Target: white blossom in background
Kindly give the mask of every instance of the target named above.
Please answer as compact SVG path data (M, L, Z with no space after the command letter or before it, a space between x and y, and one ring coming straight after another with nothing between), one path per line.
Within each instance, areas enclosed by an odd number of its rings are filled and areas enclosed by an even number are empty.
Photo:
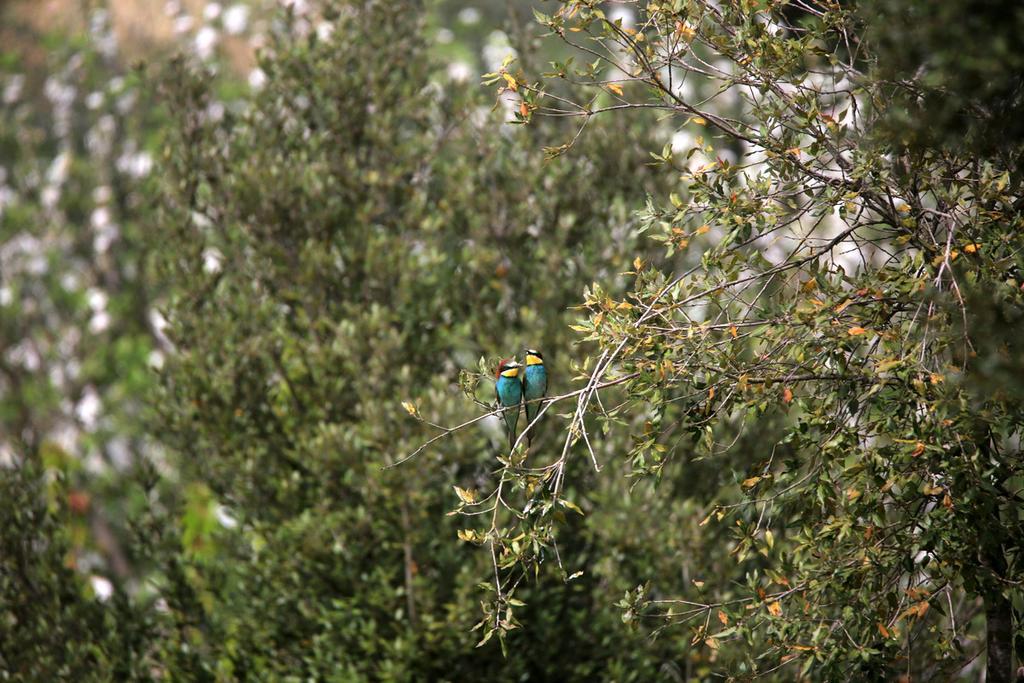
M221 271L223 260L223 255L216 247L208 247L202 251L203 267L204 272L211 274L217 273Z
M30 372L35 372L40 368L41 360L39 354L29 340L27 339L8 349L5 355L7 362L16 366L21 367Z
M110 154L115 140L116 124L114 117L109 114L105 114L99 118L94 126L87 132L85 141L87 149L93 156L104 157Z
M98 575L92 575L90 578L90 584L97 598L101 601L105 601L112 597L114 590L113 584L107 579Z
M3 467L7 468L15 466L17 464L12 447L0 441L0 467Z
M109 328L112 321L110 314L106 311L101 311L94 314L91 318L88 325L89 331L94 334L98 334L103 332Z
M151 172L154 162L150 153L143 151L127 151L117 159L117 168L121 172L136 178L141 178L146 176Z
M439 28L435 35L435 40L441 44L450 44L454 39L454 34L449 28Z
M2 100L4 104L12 104L20 98L25 81L24 75L20 74L15 74L9 78L3 89Z
M92 312L97 313L102 310L106 310L106 304L110 299L103 290L91 286L85 294L85 300L89 303L89 308Z
M75 407L75 415L85 428L90 429L95 426L102 410L102 402L95 388L90 385L85 390L82 397Z
M457 60L449 63L447 69L448 77L454 82L463 83L469 80L473 76L471 67L467 62Z
M495 30L490 33L482 50L484 63L487 71L498 71L506 57L511 56L517 56L516 50L512 47L510 42L506 33L500 30Z
M190 31L195 23L193 18L187 14L181 14L174 19L173 28L176 35L181 36Z
M100 206L92 211L90 218L90 223L94 231L94 241L93 239L94 250L98 253L105 253L120 234L118 227L112 220L109 209L105 206Z
M332 23L327 21L319 21L315 27L316 33L319 39L324 41L328 40L333 33L334 27Z
M107 310L108 298L107 294L98 288L90 288L87 292L87 300L89 307L92 312L92 316L88 325L90 332L97 334L104 331L109 327L111 320L109 313Z
M18 196L16 192L8 186L0 184L0 219L2 219L5 206L14 204L14 203Z
M203 26L196 34L194 41L194 46L196 53L201 59L206 60L210 59L213 55L219 37L216 30L209 26Z
M236 3L225 10L222 16L222 24L226 32L231 35L238 35L245 31L248 25L249 17L249 7L241 3Z
M211 2L204 7L203 12L204 21L210 22L214 21L221 15L222 7L218 2Z
M248 84L255 90L259 90L263 88L266 83L267 79L265 72L258 67L251 71L248 77Z
M62 185L67 178L70 167L71 159L70 153L66 150L59 153L50 164L46 176L47 183L53 185Z
M477 24L481 18L481 13L476 7L466 7L459 12L457 16L459 22L465 25L469 26Z
M205 115L208 120L214 122L218 122L222 120L226 110L224 104L218 101L214 101L208 105L205 111Z
M117 53L117 44L116 39L111 30L109 19L109 14L107 10L101 8L94 11L90 17L90 35L94 44L101 55L108 59L112 59L116 57Z

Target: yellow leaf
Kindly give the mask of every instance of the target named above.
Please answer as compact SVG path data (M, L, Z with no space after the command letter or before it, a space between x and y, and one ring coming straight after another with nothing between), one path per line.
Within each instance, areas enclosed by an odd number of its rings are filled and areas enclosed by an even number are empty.
M966 253L972 254L976 252L981 248L981 244L977 243L972 243L964 246L962 250Z
M473 530L463 529L459 529L457 533L458 538L466 542L474 543L479 542L480 539L478 538L477 533Z
M707 638L704 642L710 649L715 650L719 649L719 644L717 640L713 638Z
M522 117L526 118L529 114L529 105L524 101L520 103L519 112Z
M755 476L744 480L741 484L742 488L746 488L745 489L754 487L763 478L760 476Z
M582 516L584 514L583 510L579 508L576 504L570 501L564 499L559 501L562 506L567 508L577 513Z
M513 91L518 91L518 84L516 79L510 74L506 73L502 73L502 76L506 82L509 88Z
M476 493L470 490L464 489L458 486L453 486L454 489L458 496L464 503L469 504L475 503L477 499Z
M914 449L911 453L911 457L917 457L924 453L925 449L925 444L921 442L917 442L917 443Z
M617 304L616 308L620 310L629 310L633 308L634 308L633 305L627 302L621 302Z
M702 126L707 124L706 120L702 117L697 116L692 118L688 121Z
M730 335L734 338L737 338L738 334L738 333L737 329L735 325L730 325L729 330Z
M619 96L623 96L623 91L621 87L617 84L613 83L608 83L610 84L606 84L607 89L613 93Z
M818 284L815 277L803 283L802 287L803 291L808 292L812 291L817 288Z
M835 313L839 314L843 312L852 302L850 299L841 303L834 308Z
M883 624L880 621L877 626L879 633L885 638L890 638L891 634L888 628Z
M853 326L848 331L849 336L859 336L864 334L868 331L864 328L859 326Z
M710 231L710 225L705 224L696 229L695 234L700 235L704 234Z
M784 403L788 405L792 402L793 398L793 393L790 388L786 387L783 391L782 399Z
M782 613L782 609L780 604L777 600L772 602L768 603L767 608L769 612L772 616L780 616Z
M938 486L925 484L922 488L922 493L929 496L937 495L944 492L944 488Z
M638 271L642 269L643 263L642 259L638 256L633 261L634 270Z
M720 622L724 625L728 625L728 616L722 610L718 610L717 616Z
M861 491L853 488L849 488L846 492L847 497L850 502L854 501L861 496Z
M690 26L682 22L678 21L676 23L676 32L681 38L687 42L692 41L696 34L695 30Z
M401 406L406 410L409 415L416 415L417 410L414 404L408 401L402 401Z

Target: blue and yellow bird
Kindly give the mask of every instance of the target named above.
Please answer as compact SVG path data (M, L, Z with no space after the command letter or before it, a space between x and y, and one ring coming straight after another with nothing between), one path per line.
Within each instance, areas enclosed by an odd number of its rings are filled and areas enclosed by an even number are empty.
M509 409L503 412L503 417L508 430L510 451L514 445L516 437L516 427L518 422L523 396L523 385L521 375L522 365L513 359L505 359L500 362L497 370L496 381L496 394L498 405Z
M525 401L528 435L528 444L532 442L532 438L537 430L537 426L529 427L537 416L542 407L544 402L537 400L542 398L546 395L548 379L543 357L539 351L532 349L527 349L525 353L526 368L523 372L523 393Z

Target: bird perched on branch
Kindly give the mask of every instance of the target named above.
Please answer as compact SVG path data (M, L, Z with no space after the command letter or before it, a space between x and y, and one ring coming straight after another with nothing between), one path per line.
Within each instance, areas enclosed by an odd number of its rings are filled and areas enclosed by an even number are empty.
M504 359L499 364L496 377L496 395L499 407L510 408L502 413L508 431L510 450L514 446L516 437L516 427L518 422L523 393L523 384L520 376L522 368L521 364L513 359Z
M546 396L548 378L543 358L539 350L527 349L525 353L526 366L523 375L523 390L527 422L527 430L543 406L543 401L536 400ZM532 438L537 429L535 424L534 428L530 430L527 437L528 443L532 443Z

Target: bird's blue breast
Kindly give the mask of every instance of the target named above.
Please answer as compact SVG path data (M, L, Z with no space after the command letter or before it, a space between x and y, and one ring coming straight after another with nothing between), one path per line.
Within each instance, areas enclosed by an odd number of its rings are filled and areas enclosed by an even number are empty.
M525 379L527 390L527 398L538 398L544 395L547 385L547 375L545 366L542 364L528 365L525 371Z
M518 377L513 378L500 376L497 381L497 393L502 403L506 405L511 405L520 401L522 397L522 383Z

